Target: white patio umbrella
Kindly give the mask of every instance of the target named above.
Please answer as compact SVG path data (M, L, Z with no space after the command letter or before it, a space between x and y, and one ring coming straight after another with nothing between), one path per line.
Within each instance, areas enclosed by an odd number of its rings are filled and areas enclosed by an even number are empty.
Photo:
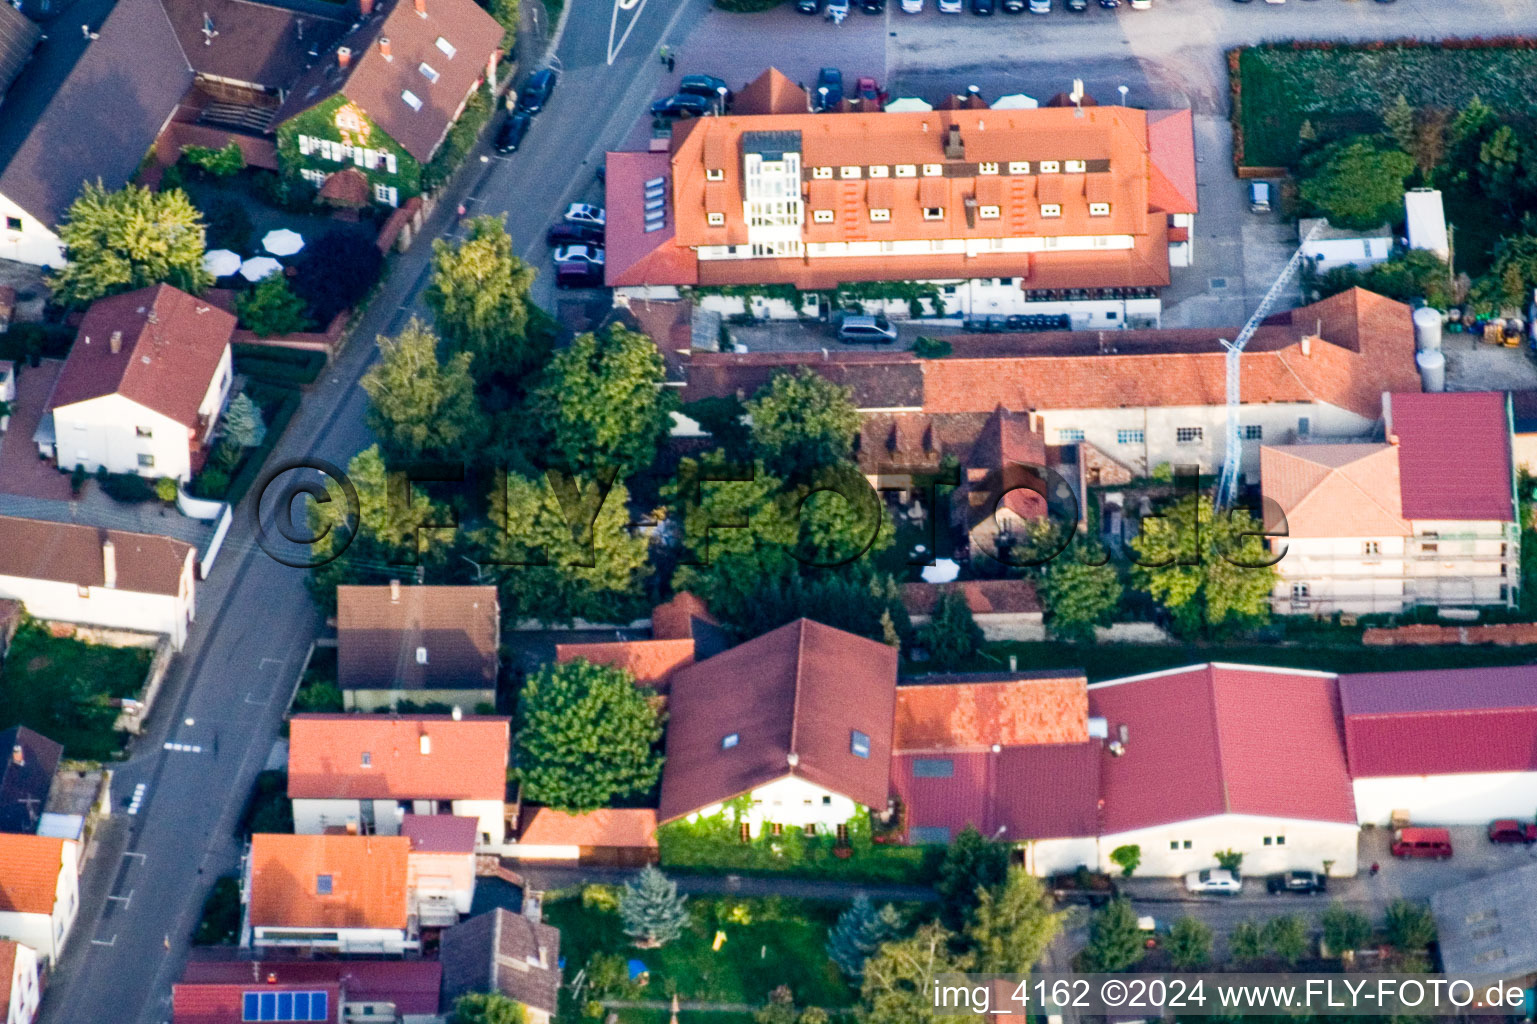
M276 229L265 234L262 241L264 250L277 256L286 256L295 254L303 248L304 240L300 234L290 229Z
M281 265L277 260L270 257L254 257L243 262L239 269L240 275L249 281L254 282L259 281L282 269Z
M960 567L956 560L940 558L933 565L925 566L921 571L921 576L924 581L930 583L945 583L953 581L958 578Z
M883 109L887 112L910 112L917 111L921 112L934 110L932 105L922 99L909 97L902 97L887 103Z
M207 272L215 277L222 277L236 273L241 268L242 260L239 254L227 249L219 249L206 252L203 258L203 267Z
M1038 101L1024 94L1016 93L1001 96L991 104L993 109L1036 109L1039 105Z

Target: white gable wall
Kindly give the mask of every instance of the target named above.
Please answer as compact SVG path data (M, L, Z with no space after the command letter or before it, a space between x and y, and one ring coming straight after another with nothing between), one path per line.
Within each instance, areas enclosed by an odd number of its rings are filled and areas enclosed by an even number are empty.
M807 825L816 825L819 831L834 831L838 825L847 823L862 808L855 801L796 776L788 774L751 791L752 802L743 819L748 822L754 833L759 833L765 824L778 824L786 827L803 828ZM690 820L716 815L724 809L723 803L704 808L689 816Z
M1099 869L1106 871L1120 870L1108 859L1117 846L1138 845L1142 854L1137 876L1177 877L1196 870L1218 866L1214 853L1230 849L1244 854L1241 871L1244 876L1258 876L1288 870L1324 871L1324 861L1332 861L1328 874L1334 877L1349 877L1357 873L1358 826L1354 824L1278 818L1238 814L1224 814L1104 835L1099 842Z
M12 977L9 981L9 1004L4 1024L32 1024L40 1005L39 963L37 954L29 945L19 943L16 948Z
M96 586L81 588L72 583L0 575L0 597L20 601L32 616L41 619L164 634L170 637L173 648L179 650L184 646L194 613L193 579L195 552L189 552L189 558L183 567L179 594L175 596L152 594Z
M1515 818L1530 821L1537 806L1537 772L1493 772L1403 777L1357 778L1353 782L1358 819L1363 824L1388 825L1395 811L1407 811L1411 820L1422 825L1482 825L1499 818Z
M5 196L0 193L0 258L39 266L62 267L67 262L58 235L52 230ZM13 220L20 220L19 230L12 225Z
M120 395L111 394L54 409L57 460L60 470L71 471L78 464L91 473L104 466L108 472L136 474L151 478L167 476L184 483L191 479L190 428L168 417ZM140 465L140 455L153 458L153 466Z

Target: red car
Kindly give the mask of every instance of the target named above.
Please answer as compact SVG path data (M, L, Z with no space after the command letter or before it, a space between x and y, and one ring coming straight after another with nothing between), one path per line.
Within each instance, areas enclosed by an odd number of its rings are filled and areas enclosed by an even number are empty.
M1523 823L1514 819L1505 819L1492 822L1488 828L1489 842L1505 844L1521 843L1531 845L1537 842L1537 824Z
M870 76L862 76L857 79L855 96L860 102L861 109L868 110L882 110L889 97L889 93L880 89L875 79Z

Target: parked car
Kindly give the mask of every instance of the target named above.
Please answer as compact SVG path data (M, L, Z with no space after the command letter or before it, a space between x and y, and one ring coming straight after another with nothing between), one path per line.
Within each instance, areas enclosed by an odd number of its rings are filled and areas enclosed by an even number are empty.
M518 111L508 116L499 127L494 142L494 147L498 153L511 153L517 151L532 124L532 115L526 112Z
M924 5L923 0L901 0L901 10L905 13L914 14L921 13Z
M1249 183L1248 190L1249 209L1253 213L1265 213L1271 211L1271 189L1268 183L1259 181Z
M520 92L517 106L519 110L532 114L538 113L549 100L557 82L558 74L553 68L545 68L534 73L527 81Z
M1313 871L1299 870L1270 875L1267 881L1267 891L1273 894L1286 892L1308 894L1323 893L1327 891L1327 877Z
M822 5L822 0L797 0L796 5L797 10L803 14L814 15L820 12Z
M833 67L824 67L819 70L815 87L813 91L818 98L821 110L835 107L844 99L844 90L843 77L840 69Z
M1193 893L1236 894L1242 890L1242 879L1227 869L1216 868L1187 873L1184 880L1187 891Z
M575 244L561 247L555 250L553 257L557 264L584 263L600 267L605 264L605 256L604 249L595 245L583 244Z
M578 288L601 287L604 283L603 266L582 262L556 264L556 288Z
M606 211L601 207L592 204L580 203L573 203L568 206L563 218L568 223L593 225L601 228L606 225Z
M848 15L850 8L850 0L827 0L826 5L827 18L839 23Z
M653 117L664 118L678 118L692 116L705 116L713 111L716 100L692 93L681 93L657 100L651 104L650 111Z
M1404 827L1394 830L1391 852L1394 857L1403 858L1447 859L1451 857L1453 852L1449 831L1444 828Z
M937 7L940 14L960 14L963 10L963 5L962 0L937 0Z
M1055 875L1048 880L1048 886L1054 898L1063 903L1086 904L1094 908L1102 907L1119 896L1120 890L1114 878L1107 873L1091 872L1084 867L1074 872Z
M574 244L604 244L605 228L585 223L560 223L551 226L546 233L546 244L551 247Z
M1085 12L1088 8L1088 0L1065 0L1065 5L1068 10L1074 12Z
M1049 14L1051 11L1051 0L1029 0L1029 11L1033 14Z
M886 0L859 0L859 5L862 11L867 14L879 14L884 12L886 4Z
M838 340L845 342L866 342L882 344L890 344L897 340L897 330L884 315L848 315L843 318L838 327Z
M1503 819L1492 822L1488 828L1488 840L1493 843L1507 844L1522 843L1526 845L1537 843L1537 824L1520 822L1514 819Z
M677 92L681 94L699 95L713 102L719 101L724 91L725 104L729 107L734 98L734 92L728 88L724 80L712 75L702 74L691 74L683 77L680 81Z
M1146 10L1151 8L1152 4L1152 0L1130 0L1130 5L1133 10Z
M981 16L990 16L995 13L995 0L971 0L970 6L973 14Z
M887 101L890 95L885 91L880 89L878 84L872 76L860 76L856 82L856 97L861 103L865 109L880 109Z
M1023 12L1026 8L1026 4L1025 0L1000 0L999 5L1003 12L1011 14L1015 14Z
M1102 8L1111 9L1117 8L1121 5L1121 0L1099 0L1099 4Z

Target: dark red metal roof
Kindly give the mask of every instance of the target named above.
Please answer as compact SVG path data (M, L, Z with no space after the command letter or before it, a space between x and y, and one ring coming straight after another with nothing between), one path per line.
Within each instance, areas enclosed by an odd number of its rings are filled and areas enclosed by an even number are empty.
M1339 679L1347 752L1352 775L1358 778L1537 770L1537 665L1506 667L1344 675Z
M297 961L193 960L187 964L182 980L173 987L173 1024L241 1024L243 993L250 991L327 991L330 995L328 1021L340 1021L340 1002L393 1002L401 1015L432 1015L438 1011L442 969L439 962L390 960Z
M1418 520L1513 520L1513 489L1510 415L1507 396L1502 392L1474 393L1395 393L1390 396L1389 434L1398 438L1403 517Z
M1001 827L1008 841L1095 836L1099 832L1096 805L1098 794L1100 743L1045 744L1010 747L996 753L986 751L897 754L892 761L892 786L905 804L907 827L947 827L952 837L968 824L990 837ZM914 774L914 762L950 760L952 773L949 778L919 777Z

